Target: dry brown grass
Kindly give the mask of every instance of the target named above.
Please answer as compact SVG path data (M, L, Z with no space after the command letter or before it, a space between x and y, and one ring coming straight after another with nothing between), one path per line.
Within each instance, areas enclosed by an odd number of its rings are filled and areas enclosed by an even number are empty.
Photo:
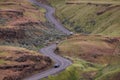
M76 35L78 36L74 36L69 39L64 41L60 44L59 43L58 49L59 47L59 54L66 55L72 57L82 58L82 59L92 62L102 63L107 64L109 61L112 55L113 57L113 59L118 62L118 60L120 57L118 53L120 53L120 49L118 48L117 47L115 54L114 52L114 56L113 53L114 49L118 42L118 39L116 38L103 37L98 35L92 35L88 36L82 35Z
M9 0L7 2L3 0L4 1L0 1L0 5L1 3L0 7L1 11L0 9L0 13L2 13L1 16L1 18L3 18L7 19L6 23L4 25L6 26L0 26L2 27L6 27L8 25L12 25L13 26L18 23L18 21L22 23L24 23L22 21L27 21L35 22L36 21L45 22L45 19L43 11L42 13L43 10L39 8L36 6L36 7L31 4L28 0L20 1L22 0L11 0L13 1ZM22 11L23 14L21 15L17 14L17 11ZM21 17L22 19L22 20L21 22Z
M6 77L8 79L4 79L7 80L11 78L13 79L11 80L21 80L22 78L32 74L35 72L41 71L45 69L50 67L52 63L49 57L44 56L41 54L34 51L31 51L24 48L15 47L7 46L0 46L0 72L3 74L0 74L0 80L2 80Z

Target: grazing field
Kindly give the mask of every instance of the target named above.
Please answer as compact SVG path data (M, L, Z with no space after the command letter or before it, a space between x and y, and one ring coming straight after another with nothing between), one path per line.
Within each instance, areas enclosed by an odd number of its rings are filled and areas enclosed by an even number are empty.
M105 36L105 37L98 35L77 35L73 36L59 44L57 50L56 48L56 53L69 59L73 61L73 64L64 71L59 74L55 76L51 76L47 78L49 79L42 79L45 80L57 80L55 79L64 80L98 80L119 80L120 78L120 71L119 66L120 68L120 61L119 63L120 57L120 40L119 42L120 38L118 37L113 37L113 38Z
M39 0L37 1L41 1L44 3L49 4L54 7L55 7L56 11L55 16L60 21L61 21L64 26L75 33L84 33L81 35L75 35L67 39L59 44L57 50L56 48L56 53L73 61L73 64L64 71L57 75L57 74L53 76L49 76L49 77L42 80L120 80L120 71L119 66L120 68L120 61L119 63L120 57L120 25L120 1L118 0Z
M80 2L80 1L83 3L75 4L66 4L68 3L66 2L70 0L65 1L66 0L49 0L49 2L52 6L56 8L56 17L61 21L64 26L68 28L68 29L78 33L82 33L89 34L89 33L94 34L98 34L114 36L119 36L120 34L120 30L119 32L120 26L119 28L120 22L120 3L119 5L120 1L118 0L117 0L112 3L112 1L108 0L109 1L105 0L106 1L99 0L101 1L96 0L92 1L94 0L83 0L85 1L81 0L77 0ZM114 4L114 2L116 3L118 4ZM103 3L105 4L100 4ZM93 2L95 3L92 3ZM108 4L109 3L111 4Z
M76 35L74 36L69 39L64 41L60 44L59 43L58 50L58 54L63 55L71 56L72 57L76 57L82 59L83 59L90 62L102 64L111 64L108 62L112 61L111 62L116 64L120 64L120 63L116 63L119 62L118 58L119 60L120 46L119 37L117 38L116 36L115 38L113 37L114 38L109 37L105 37L97 35ZM112 58L114 60L111 60L111 56Z

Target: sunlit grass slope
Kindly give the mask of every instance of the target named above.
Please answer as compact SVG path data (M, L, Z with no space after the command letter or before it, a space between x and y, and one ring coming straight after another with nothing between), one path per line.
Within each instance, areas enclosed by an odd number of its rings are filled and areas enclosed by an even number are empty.
M66 4L67 1L69 1L70 0L65 1L66 0L49 0L50 4L56 8L56 15L65 26L66 27L71 30L75 32L82 33L86 33L99 34L115 36L119 36L120 34L120 25L119 27L120 23L120 5L118 4L106 4L108 3L104 4L99 4L99 2L103 2L105 1L101 0L98 2L98 0L94 0L94 2L95 3L91 3L93 0L86 1L86 0L79 0L81 1L85 1L85 2L86 3L72 4ZM111 0L114 1L117 3L120 3L120 1L118 0ZM106 0L106 2L110 3L112 1L110 0Z
M55 76L51 76L46 79L47 80L81 80L115 80L119 80L120 78L120 71L119 66L120 68L120 61L119 63L120 58L120 54L119 56L120 50L120 45L119 38L115 38L105 37L98 35L88 35L90 36L84 35L76 35L74 36L73 36L67 40L64 41L60 44L59 45L57 49L56 48L56 53L60 55L70 59L71 61L72 59L73 64L64 71L59 74ZM112 52L115 51L114 53Z

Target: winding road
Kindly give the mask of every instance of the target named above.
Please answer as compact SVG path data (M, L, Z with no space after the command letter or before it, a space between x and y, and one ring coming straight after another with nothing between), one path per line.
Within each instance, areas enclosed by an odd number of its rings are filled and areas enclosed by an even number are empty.
M64 27L58 20L57 22L57 20L54 16L53 14L55 13L55 9L53 7L40 3L35 0L28 0L31 2L37 5L38 6L42 7L42 8L46 9L47 13L46 11L46 17L49 22L55 25L55 28L60 31L68 35L70 35L70 31L65 28Z
M30 77L23 79L26 80L39 80L50 75L57 73L63 70L72 64L72 62L60 56L55 54L54 52L57 46L56 44L53 44L51 45L41 49L40 52L41 53L42 53L47 56L51 58L55 63L60 64L60 67L58 68L54 68L54 67L40 73L34 75ZM46 9L47 10L46 15L47 20L53 24L54 24L56 29L62 32L67 35L70 35L71 34L70 31L65 28L64 27L61 23L57 21L53 15L55 13L55 9L47 5L43 4L40 3L35 0L28 0L31 2L41 7Z

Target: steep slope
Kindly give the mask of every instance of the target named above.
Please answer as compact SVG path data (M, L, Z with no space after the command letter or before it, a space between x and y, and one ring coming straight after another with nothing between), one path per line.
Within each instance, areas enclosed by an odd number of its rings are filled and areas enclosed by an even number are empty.
M119 0L115 0L109 1L111 0L106 1L108 0L104 1L92 0L87 1L89 0L82 1L84 0L76 0L79 2L75 3L66 3L70 0L64 1L66 0L48 0L48 1L52 6L56 8L56 17L58 17L65 27L66 27L71 30L75 32L88 34L89 33L96 34L100 34L114 36L119 36L120 32L119 29L120 29L119 24L120 26L120 4ZM113 1L114 1L115 2L111 2ZM102 5L101 3L102 1Z
M73 65L69 67L63 72L60 73L60 74L53 76L49 76L48 79L42 79L45 80L119 80L120 78L120 71L119 67L120 67L119 63L120 57L119 55L120 51L120 40L119 35L120 37L120 30L119 32L120 26L119 28L120 14L119 16L120 12L119 10L120 8L119 0L100 0L102 1L94 0L71 0L72 1L80 1L78 2L69 3L70 0L47 0L43 1L43 0L42 1L43 3L50 4L54 7L56 8L56 17L69 29L75 32L79 33L92 34L92 35L77 35L69 38L61 43L56 50L56 53L60 55L70 59L73 61ZM97 35L93 35L93 34L97 34L108 35L105 37L106 36ZM114 36L119 36L117 37L112 37ZM46 1L47 1L49 2L46 3ZM41 1L41 0L37 0L40 1Z
M30 49L34 49L34 50L53 41L57 39L60 39L63 34L55 29L53 24L52 24L47 21L45 17L45 13L46 11L44 9L37 6L31 3L27 0L22 1L18 0L1 0L0 3L0 44L3 45L8 45L24 47Z
M120 71L119 66L120 68L120 61L119 63L120 58L120 54L119 56L120 50L120 38L115 37L117 38L104 37L97 35L76 35L64 41L60 44L59 45L57 49L56 48L56 53L60 55L68 58L72 60L73 60L73 65L70 67L66 69L67 70L58 75L54 77L51 77L48 79L53 80L62 77L63 79L64 80L68 80L70 79L72 75L75 77L77 78L73 80L76 80L110 80L119 80L120 78ZM67 76L66 77L63 75L67 74ZM74 76L73 74L75 74ZM68 79L65 79L66 78Z
M39 8L39 7L32 4L27 0L0 0L0 72L1 72L0 76L0 80L22 80L22 78L26 77L44 70L50 68L53 62L52 61L49 57L45 56L33 51L27 50L28 49L30 49L37 50L48 43L49 43L55 40L56 39L60 39L60 38L62 34L55 29L54 28L52 24L48 23L48 22L45 18L45 12L46 12L43 8ZM28 48L26 49L20 48L18 47L23 47Z
M48 68L52 65L52 60L48 57L42 55L36 52L32 51L22 48L17 47L5 46L0 46L0 72L1 72L0 76L0 80L20 80L24 77L28 76L40 71L44 70Z
M114 57L117 61L113 60L112 59L113 63L115 61L115 62L119 61L115 58L118 56L119 59L120 47L119 49L120 44L119 39L120 41L120 38L115 37L117 38L112 37L114 38L100 36L98 35L76 35L72 37L67 40L63 41L60 45L59 43L58 50L59 51L58 54L65 55L73 57L75 57L86 60L87 61L95 63L108 64L110 60L110 58L109 60L110 56L117 56L115 57Z
M120 5L116 2L114 3L113 1L120 1L118 0L108 0L104 1L92 0L78 0L82 2L78 3L69 3L64 0L47 0L52 6L56 8L56 17L58 17L66 27L71 30L75 32L89 34L87 33L95 34L99 34L108 35L108 36L94 35L76 35L72 37L69 38L61 43L56 50L56 53L67 58L72 60L73 61L73 65L69 67L64 71L57 75L53 76L49 76L48 79L42 79L45 80L119 80L120 78L120 71L119 66L120 68L120 61L119 63L120 58L120 54L119 56L120 50L120 37L119 39L120 34L119 29L120 29L119 25L120 17L119 13ZM109 36L118 36L119 37L107 37ZM45 2L41 1L44 3L46 3L46 0ZM66 1L70 1L68 0L66 0ZM42 0L37 0L40 1Z

